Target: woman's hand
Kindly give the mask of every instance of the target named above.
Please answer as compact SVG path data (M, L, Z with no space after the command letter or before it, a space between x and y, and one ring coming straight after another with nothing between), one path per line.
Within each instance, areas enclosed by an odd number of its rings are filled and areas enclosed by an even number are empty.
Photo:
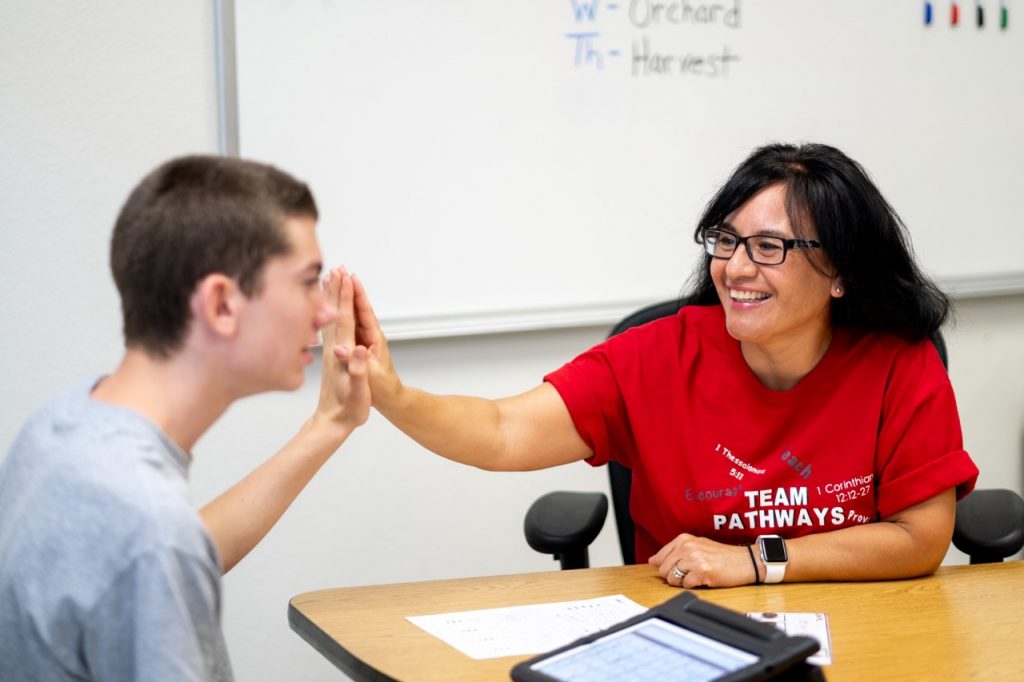
M886 580L908 578L930 574L939 567L949 546L955 520L956 501L955 489L951 488L877 522L861 524L825 532L814 533L787 540L788 562L785 573L785 582ZM746 547L720 544L704 538L682 533L648 560L669 584L691 588L700 586L717 587L737 586L756 582L750 555ZM754 556L759 574L763 578L765 569L756 552ZM681 579L674 571L686 573Z
M457 395L436 395L403 384L393 364L387 342L362 283L352 275L353 297L351 303L343 296L338 299L342 318L350 314L354 318L355 342L368 350L368 377L373 406L396 427L428 450L454 461L485 469L506 471L539 469L582 459L593 454L578 434L567 409L558 392L549 384L543 384L521 394L496 400Z
M747 547L723 544L705 538L683 533L678 536L649 558L648 563L658 567L659 573L669 584L685 588L706 587L730 587L756 583L753 566Z
M335 320L322 328L323 340L323 367L320 396L316 411L315 418L340 426L345 436L367 420L371 399L368 377L369 352L366 347L356 344L356 325L353 306L354 294L353 278L342 267L330 271L324 278L324 290L328 303L338 311Z
M351 279L353 286L354 297L347 307L354 319L355 341L369 351L368 373L373 405L382 411L396 400L402 388L402 383L393 364L387 342L365 290L360 280L353 275Z

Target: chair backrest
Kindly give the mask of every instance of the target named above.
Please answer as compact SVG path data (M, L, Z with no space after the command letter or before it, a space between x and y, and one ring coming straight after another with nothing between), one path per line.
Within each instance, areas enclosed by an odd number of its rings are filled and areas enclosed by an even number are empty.
M608 469L614 516L624 563L628 565L637 563L635 555L635 528L630 513L630 497L632 474L629 468L615 461L609 461ZM609 338L636 326L664 317L676 314L681 308L689 304L700 304L686 297L649 305L632 313L615 325L609 334ZM944 367L948 368L948 361L946 345L940 331L936 331L931 340L936 348Z
M624 564L635 564L635 529L630 513L631 469L612 460L608 465L612 503ZM651 305L634 312L619 322L609 333L609 338L636 326L664 317L676 314L682 307L690 303L689 299L684 297Z

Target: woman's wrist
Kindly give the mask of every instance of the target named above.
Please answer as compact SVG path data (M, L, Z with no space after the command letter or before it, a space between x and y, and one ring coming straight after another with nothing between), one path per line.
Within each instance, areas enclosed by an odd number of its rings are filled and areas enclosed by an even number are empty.
M371 383L371 403L381 414L390 419L390 415L400 413L407 407L403 404L410 400L409 392L397 375L388 381Z

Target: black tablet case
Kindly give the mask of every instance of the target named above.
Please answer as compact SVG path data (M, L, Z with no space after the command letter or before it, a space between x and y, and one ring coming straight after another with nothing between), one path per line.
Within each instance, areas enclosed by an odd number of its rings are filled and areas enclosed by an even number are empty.
M699 599L694 593L686 591L639 615L605 630L586 636L560 648L519 663L511 670L511 677L518 682L549 682L554 679L530 667L539 662L651 618L660 618L671 623L758 656L759 660L751 665L719 678L723 682L781 679L792 680L825 680L820 668L807 664L806 659L820 649L819 643L811 637L790 636L773 626L755 621L739 613Z

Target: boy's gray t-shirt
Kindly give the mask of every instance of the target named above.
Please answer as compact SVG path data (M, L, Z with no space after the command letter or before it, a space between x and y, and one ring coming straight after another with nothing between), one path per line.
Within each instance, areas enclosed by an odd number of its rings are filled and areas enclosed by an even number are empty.
M94 379L55 397L27 421L0 468L0 680L232 680L232 673L220 624L221 571L218 554L189 498L187 480L190 457L141 414L90 399Z

